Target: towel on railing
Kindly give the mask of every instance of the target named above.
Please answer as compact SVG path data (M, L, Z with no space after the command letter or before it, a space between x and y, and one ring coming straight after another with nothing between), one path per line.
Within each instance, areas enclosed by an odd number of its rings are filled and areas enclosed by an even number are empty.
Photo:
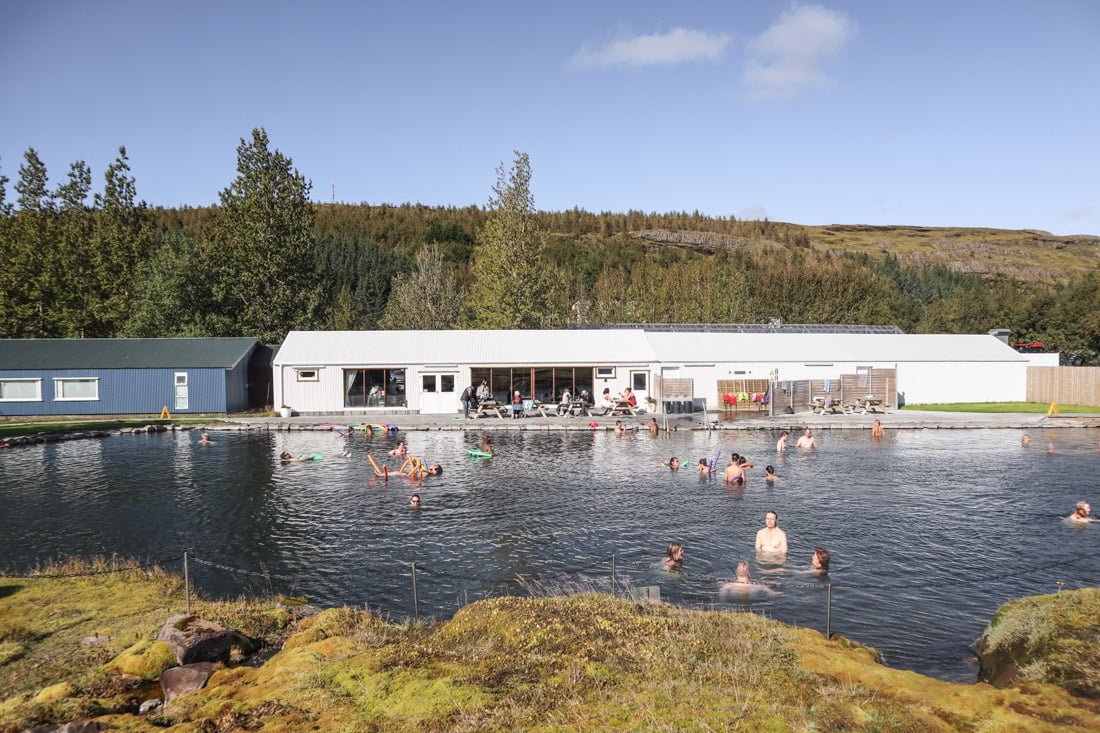
M831 392L831 382L829 378L824 378L823 389L824 392Z

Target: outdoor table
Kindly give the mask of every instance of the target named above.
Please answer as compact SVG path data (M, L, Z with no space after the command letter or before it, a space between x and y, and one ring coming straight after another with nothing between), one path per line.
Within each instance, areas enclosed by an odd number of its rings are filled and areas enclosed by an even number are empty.
M494 400L485 400L479 403L477 410L477 417L493 415L503 420L506 410L505 406L501 405Z
M615 401L612 411L612 415L620 416L625 414L636 415L636 407L631 404L629 400L619 399Z

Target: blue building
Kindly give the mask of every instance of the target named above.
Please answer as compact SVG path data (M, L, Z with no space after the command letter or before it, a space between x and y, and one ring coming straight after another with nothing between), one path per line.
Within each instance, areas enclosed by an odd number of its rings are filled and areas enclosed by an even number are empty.
M165 406L173 413L223 413L243 410L251 407L249 395L264 394L264 386L250 383L249 366L253 356L269 355L255 338L164 338L160 339L0 339L0 415L159 414ZM253 382L264 377L262 367L253 371Z

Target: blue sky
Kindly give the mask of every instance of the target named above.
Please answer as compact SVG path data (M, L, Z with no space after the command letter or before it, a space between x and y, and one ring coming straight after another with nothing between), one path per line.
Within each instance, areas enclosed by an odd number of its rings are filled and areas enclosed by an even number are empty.
M76 159L92 165L96 190L119 145L127 146L140 197L156 206L210 205L233 178L238 141L259 125L312 183L316 199L354 202L485 205L499 164L521 149L532 158L534 198L539 209L688 211L814 224L846 223L1035 228L1063 234L1100 232L1100 1L1080 0L759 2L411 2L90 2L7 0L0 5L0 171L15 181L25 148L35 147L58 183Z

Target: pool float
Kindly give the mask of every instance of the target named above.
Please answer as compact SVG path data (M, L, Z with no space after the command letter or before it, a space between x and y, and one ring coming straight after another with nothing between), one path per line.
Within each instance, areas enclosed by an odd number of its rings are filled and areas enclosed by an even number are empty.
M324 461L324 455L319 453L307 453L299 455L299 460L303 460Z
M709 462L709 470L713 472L717 468L717 463L722 452L718 451L715 455L713 459Z
M467 453L472 457L493 457L492 453L487 452L477 449L467 449Z
M398 432L399 430L398 426L391 424L377 424L360 423L356 424L351 424L347 426L350 429L363 431Z

